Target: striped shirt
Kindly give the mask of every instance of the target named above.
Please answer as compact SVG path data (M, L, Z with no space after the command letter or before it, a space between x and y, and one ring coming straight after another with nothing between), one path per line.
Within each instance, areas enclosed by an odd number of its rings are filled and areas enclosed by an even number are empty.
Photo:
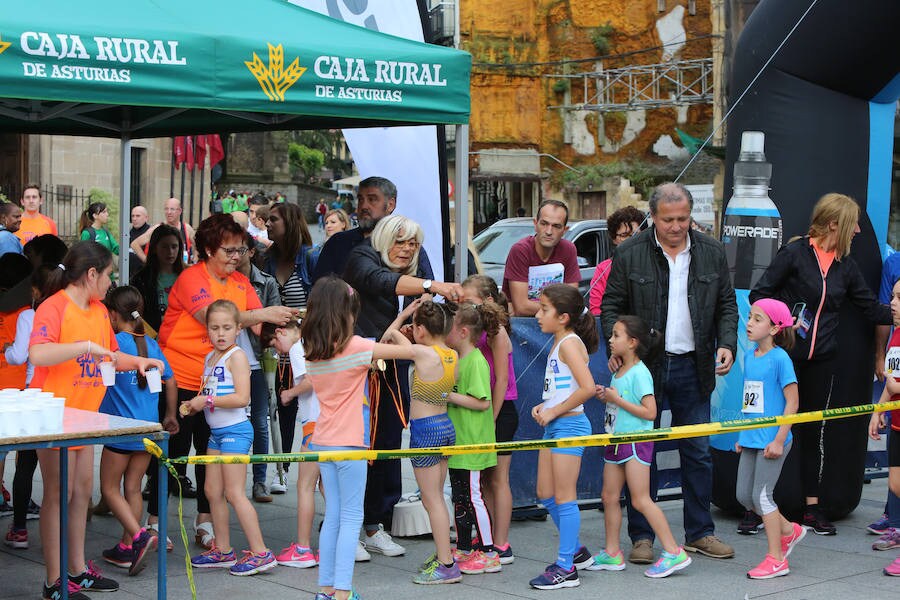
M344 446L365 448L369 447L369 401L367 396L366 382L375 342L358 336L353 336L345 348L330 359L317 361L306 360L307 375L319 400L320 412L311 443L324 446Z
M569 366L559 358L559 350L562 343L568 339L573 337L581 341L575 333L570 333L554 346L548 357L545 376L542 400L544 410L563 403L580 387L575 379ZM572 412L581 412L585 409L580 405L572 410Z

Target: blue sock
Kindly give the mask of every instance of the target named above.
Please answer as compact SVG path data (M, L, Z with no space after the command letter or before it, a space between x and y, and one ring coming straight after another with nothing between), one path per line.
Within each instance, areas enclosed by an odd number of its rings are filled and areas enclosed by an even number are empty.
M559 520L559 553L556 563L567 570L571 570L573 566L573 558L578 548L580 524L580 513L576 502L572 501L560 504L557 508Z
M558 530L559 528L559 513L558 508L553 497L543 499L539 499L539 501L544 507L547 511Z
M886 512L888 516L888 520L889 526L896 528L900 528L900 498L892 492L888 490L887 508ZM897 432L892 431L889 435L898 435Z

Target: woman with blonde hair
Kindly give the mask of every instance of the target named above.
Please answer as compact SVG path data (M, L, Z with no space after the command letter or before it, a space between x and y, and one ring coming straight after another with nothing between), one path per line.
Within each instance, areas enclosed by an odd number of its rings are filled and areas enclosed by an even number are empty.
M853 237L860 232L859 221L860 209L855 200L845 194L829 193L821 197L813 209L808 235L791 239L778 253L751 293L748 301L752 303L761 298L775 298L800 311L795 327L797 342L790 353L799 385L799 412L819 410L835 405L834 392L840 370L838 359L838 321L842 305L849 300L874 324L891 324L891 314L888 306L879 303L864 279L857 263L849 256ZM827 507L821 507L819 501L822 473L829 448L823 442L826 423L822 421L795 425L793 453L797 453L800 463L801 486L805 501L802 524L818 535L836 535L836 528L826 517Z

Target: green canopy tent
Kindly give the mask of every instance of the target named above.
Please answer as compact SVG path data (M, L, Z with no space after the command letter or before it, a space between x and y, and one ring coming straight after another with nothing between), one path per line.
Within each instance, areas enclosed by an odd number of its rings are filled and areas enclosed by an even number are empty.
M234 1L226 0L82 1L46 0L7 6L0 22L0 132L119 137L122 147L122 206L129 206L131 139L200 133L430 124L457 124L459 154L467 149L471 58L468 53L394 37L347 24L279 0ZM122 210L121 232L127 231L129 210ZM119 259L123 278L127 278L127 253ZM462 173L456 189L467 189L466 173ZM464 205L457 212L457 223L466 223Z

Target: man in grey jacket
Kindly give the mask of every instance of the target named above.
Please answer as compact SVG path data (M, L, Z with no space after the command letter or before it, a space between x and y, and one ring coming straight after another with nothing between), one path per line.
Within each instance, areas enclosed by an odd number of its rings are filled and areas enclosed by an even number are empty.
M656 187L649 201L653 226L624 242L616 249L603 301L601 319L604 334L608 339L620 315L632 314L641 317L649 327L665 334L665 352L647 365L653 374L657 407L666 400L671 411L673 426L708 422L710 418L710 395L714 388L716 375L725 375L731 368L736 350L738 311L723 246L720 242L690 228L693 202L690 192L680 184L668 183ZM712 483L712 465L708 436L679 440L681 478L684 500L685 549L716 558L732 558L734 550L715 536L710 510ZM628 560L637 563L653 563L653 533L645 518L628 504L628 530L634 546ZM651 468L651 491L656 494L656 460ZM612 372L619 368L621 361L613 356L609 365ZM658 410L655 426L661 421Z

